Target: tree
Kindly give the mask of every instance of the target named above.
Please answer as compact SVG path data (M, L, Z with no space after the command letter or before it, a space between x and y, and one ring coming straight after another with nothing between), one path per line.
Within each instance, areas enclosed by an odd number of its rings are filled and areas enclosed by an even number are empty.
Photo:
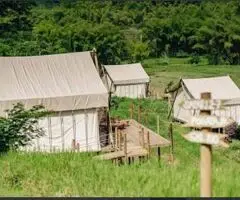
M51 113L50 112L45 110L43 106L39 105L40 106L34 106L30 109L28 109L28 110L24 108L23 104L17 103L19 104L14 105L12 109L6 111L7 115L7 117L1 117L0 120L0 152L5 152L10 150L11 149L18 149L19 147L26 146L33 139L41 136L45 134L44 133L43 129L38 127L38 120L47 115Z
M139 62L144 60L145 59L149 56L150 52L149 48L148 43L145 42L133 41L130 43L129 52L131 57L131 61L135 62Z

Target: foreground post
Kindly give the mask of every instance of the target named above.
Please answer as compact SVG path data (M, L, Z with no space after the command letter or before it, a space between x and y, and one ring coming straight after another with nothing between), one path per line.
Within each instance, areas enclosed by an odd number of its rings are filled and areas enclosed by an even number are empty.
M201 100L190 100L189 105L185 101L185 106L187 106L189 110L196 109L200 110L199 116L193 116L185 126L186 127L194 128L193 130L187 134L184 134L183 137L189 141L192 142L201 144L200 151L200 197L211 197L212 195L211 170L212 166L212 145L223 147L229 147L228 142L224 139L228 136L224 134L219 134L211 130L217 128L223 128L228 126L234 122L230 118L213 116L211 114L212 110L219 109L221 108L221 100L211 100L211 93L207 92L205 93L201 93Z
M201 197L210 197L212 196L211 179L211 173L212 155L212 146L209 144L201 144L200 151L200 158L201 156L200 163L201 176L200 181L201 187L200 191ZM206 100L210 100L211 98L211 93L201 93L201 99ZM211 115L211 110L200 110L200 115ZM201 130L205 132L209 132L212 130L209 128L205 128Z
M200 166L201 168L201 177L200 184L201 182L201 187L200 191L201 197L211 197L212 193L211 180L211 172L212 154L212 149L211 145L203 144L201 144L201 162Z

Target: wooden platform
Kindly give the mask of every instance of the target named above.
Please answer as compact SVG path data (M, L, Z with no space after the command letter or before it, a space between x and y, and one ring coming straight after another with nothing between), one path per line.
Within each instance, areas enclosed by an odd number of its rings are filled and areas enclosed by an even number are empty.
M127 157L132 157L147 156L148 152L148 151L140 146L132 146L127 149ZM119 150L121 151L117 151L104 154L94 157L97 159L104 160L112 160L118 158L122 158L126 156L123 150Z
M136 145L142 146L141 139L140 137L139 139L139 133L143 127L144 133L144 141L146 144L147 138L147 132L149 132L150 140L150 144L151 148L158 147L163 147L168 146L170 145L170 141L161 136L148 128L137 122L136 120L131 119L126 121L129 121L129 126L124 129L123 132L126 132L128 142L130 142Z
M148 128L137 122L136 120L131 119L129 120L121 120L125 124L129 124L122 128L121 129L121 137L126 134L126 147L124 147L122 143L121 142L123 142L122 137L121 139L120 145L114 147L110 146L108 146L102 149L102 153L105 153L97 156L94 158L102 160L112 160L122 158L144 157L148 155L149 153L149 148L162 147L170 146L171 145L170 141L161 136ZM149 141L148 138L148 134L149 136Z

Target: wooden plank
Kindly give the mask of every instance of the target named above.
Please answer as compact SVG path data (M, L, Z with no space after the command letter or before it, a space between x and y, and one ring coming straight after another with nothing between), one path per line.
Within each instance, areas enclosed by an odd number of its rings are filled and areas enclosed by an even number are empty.
M198 116L193 116L187 124L183 125L184 127L201 128L207 127L212 128L222 128L230 125L235 122L231 119L224 117L213 116L207 115L200 115Z
M229 147L229 145L223 140L228 136L225 134L220 134L211 132L197 131L192 131L187 134L183 135L183 137L187 140L191 142L198 143L213 145L225 147Z
M210 99L211 100L203 99L192 99L190 100L185 100L182 106L184 109L189 110L194 110L192 109L201 110L210 110L223 109L223 102L222 100Z
M146 150L139 146L135 146L133 147L129 147L127 150L127 158L129 157L146 156L148 154L147 150ZM93 157L96 159L105 160L111 160L119 158L122 158L126 156L125 152L123 151L115 151L117 152L113 152L105 154L104 154L97 156Z
M170 141L166 139L158 134L154 132L150 129L142 125L135 120L131 119L133 120L129 120L129 122L130 126L126 127L126 129L124 130L122 130L128 134L129 141L130 140L134 143L138 145L142 145L139 142L139 131L140 131L138 127L140 126L140 127L144 128L145 131L149 131L150 135L150 144L151 148L160 146L161 147L169 146L170 145Z

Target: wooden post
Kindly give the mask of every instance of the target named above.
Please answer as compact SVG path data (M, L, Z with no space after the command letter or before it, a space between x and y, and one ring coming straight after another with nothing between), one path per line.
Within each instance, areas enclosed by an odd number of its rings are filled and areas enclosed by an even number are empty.
M147 142L148 154L148 158L150 158L151 151L150 140L150 134L148 130L147 133Z
M76 142L74 138L72 141L72 149L75 150L76 148Z
M211 171L212 159L212 145L215 145L225 147L229 147L228 142L225 141L225 135L222 136L216 133L213 133L212 130L220 120L215 116L211 116L214 109L211 104L211 93L207 92L205 93L201 93L201 101L199 101L199 105L194 108L191 107L190 109L199 109L200 113L199 112L200 117L195 117L195 120L189 121L186 127L192 127L190 128L196 127L194 128L201 127L198 131L194 130L187 134L182 136L186 139L191 142L199 143L201 144L200 149L200 197L211 197L212 195ZM228 124L221 124L219 123L219 127L225 128ZM200 104L200 110L198 107Z
M201 172L201 178L200 183L201 181L201 187L200 191L201 193L201 197L211 197L211 171L212 153L212 147L211 145L201 144L200 150L201 158L200 162Z
M174 146L173 140L173 136L172 123L170 123L169 126L169 138L171 142L170 151L170 160L173 161L174 159L173 153L174 151L173 144Z
M141 128L141 133L142 143L143 149L145 147L144 134L145 136L144 132L144 128Z
M144 115L144 120L145 126L148 126L147 122L148 116L147 112L145 112Z
M201 197L211 197L212 193L211 182L211 172L212 154L212 146L207 144L201 144L200 151L200 156L201 158L200 163L200 167L201 175L200 182L201 186L200 191ZM212 99L211 98L211 93L201 93L201 99L208 100ZM200 110L200 115L211 115L211 110ZM211 130L211 129L206 127L201 130L207 132Z
M124 135L124 153L125 159L125 163L126 165L128 160L127 157L127 136L125 132Z
M160 127L159 122L160 124L159 120L160 122L160 118L158 114L157 116L157 120L156 118L157 122L157 133L160 134Z
M141 123L141 106L139 104L138 109L138 122Z
M134 104L132 102L130 105L130 119L133 119L133 114Z
M122 148L122 131L120 129L119 134L119 149L121 152Z
M118 129L119 128L115 127L115 150L117 150L117 145L118 133Z
M161 158L161 150L159 146L157 149L158 153L157 151L158 155L158 159L160 162Z
M78 142L77 144L77 150L79 153L80 150L80 146Z
M117 147L119 151L120 149L120 130L118 130L117 133Z

